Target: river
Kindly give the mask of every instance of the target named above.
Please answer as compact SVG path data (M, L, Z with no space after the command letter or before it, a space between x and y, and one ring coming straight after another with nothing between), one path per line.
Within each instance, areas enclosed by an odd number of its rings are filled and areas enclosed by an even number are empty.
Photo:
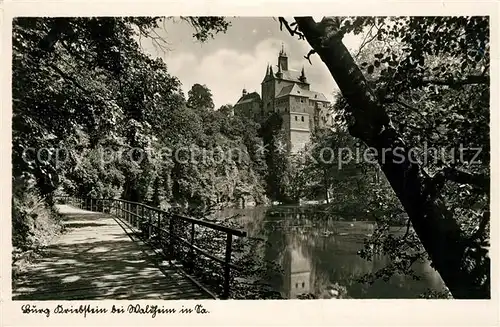
M314 219L304 213L300 214L300 208L255 207L243 209L226 209L218 214L221 218L239 214L237 220L244 225L250 237L258 237L267 241L264 250L264 258L274 262L282 269L279 273L269 278L268 283L284 297L293 299L302 294L314 294L316 298L332 298L332 289L338 289L338 285L351 298L417 298L428 289L439 291L443 289L444 284L439 275L428 263L417 262L413 266L414 271L421 277L418 281L407 275L394 275L388 282L380 279L371 285L357 281L362 275L374 272L387 265L387 258L381 255L368 262L356 254L363 246L363 240L373 232L374 226L372 222L334 219Z

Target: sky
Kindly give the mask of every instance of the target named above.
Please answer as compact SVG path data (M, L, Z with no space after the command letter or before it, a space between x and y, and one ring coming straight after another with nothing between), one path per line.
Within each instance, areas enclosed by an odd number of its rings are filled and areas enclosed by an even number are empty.
M241 96L244 87L250 92L256 91L261 94L261 83L265 74L267 64L277 65L279 51L283 45L288 56L288 63L289 69L300 70L303 66L312 90L322 92L329 100L333 100L333 93L337 87L326 67L317 55L311 56L311 65L304 57L310 49L307 42L291 36L288 32L279 30L279 22L271 17L237 17L228 19L231 25L225 34L216 34L214 39L210 39L205 43L201 43L192 36L194 29L188 24L179 19L167 20L156 33L168 42L168 50L164 50L154 46L153 41L143 38L140 43L144 51L155 57L162 57L170 74L180 78L185 96L194 83L205 84L212 92L215 108L225 104L235 104ZM350 49L358 49L361 37L346 35L343 43Z

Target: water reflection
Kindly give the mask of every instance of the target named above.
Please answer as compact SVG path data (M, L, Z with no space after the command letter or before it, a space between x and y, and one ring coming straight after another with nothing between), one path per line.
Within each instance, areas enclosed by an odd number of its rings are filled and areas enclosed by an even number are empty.
M388 281L378 280L372 285L357 282L358 278L365 274L374 272L386 266L387 260L382 254L368 262L357 255L357 251L363 247L363 239L371 235L374 228L373 223L362 221L340 221L336 219L327 219L303 212L299 209L282 211L275 208L257 207L244 209L226 209L220 216L240 214L240 219L251 236L263 238L268 242L264 250L264 258L280 264L284 273L270 277L268 282L281 292L283 296L292 299L311 292L317 298L416 298L428 289L441 290L444 285L438 273L426 263L415 264L414 269L421 279L415 281L411 276L395 275Z
M282 265L284 269L284 278L282 288L281 288L286 297L291 298L297 298L298 295L303 294L312 293L311 288L311 284L313 284L313 280L311 272L312 270L311 261L305 253L299 243L289 243L287 247Z

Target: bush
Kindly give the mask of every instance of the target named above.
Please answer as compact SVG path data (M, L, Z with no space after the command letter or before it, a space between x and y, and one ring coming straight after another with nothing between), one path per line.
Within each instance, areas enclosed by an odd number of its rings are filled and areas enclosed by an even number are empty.
M37 190L35 185L34 178L28 174L24 174L21 178L15 179L13 183L12 214L12 239L13 247L21 251L25 251L42 247L48 244L53 237L61 232L62 227L59 221L59 216L55 210L48 204L47 198L42 197Z

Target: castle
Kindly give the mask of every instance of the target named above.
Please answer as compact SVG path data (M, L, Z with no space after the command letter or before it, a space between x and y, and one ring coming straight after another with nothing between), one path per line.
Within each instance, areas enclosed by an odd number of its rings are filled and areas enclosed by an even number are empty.
M268 65L261 86L262 97L256 92L248 93L244 88L241 97L234 106L234 114L250 117L260 122L274 112L281 114L283 121L283 127L287 144L287 148L290 153L297 153L310 141L311 135L316 129L331 126L331 118L329 110L329 102L324 94L311 90L303 66L301 72L289 69L287 55L283 46L278 56L278 63L276 67Z

